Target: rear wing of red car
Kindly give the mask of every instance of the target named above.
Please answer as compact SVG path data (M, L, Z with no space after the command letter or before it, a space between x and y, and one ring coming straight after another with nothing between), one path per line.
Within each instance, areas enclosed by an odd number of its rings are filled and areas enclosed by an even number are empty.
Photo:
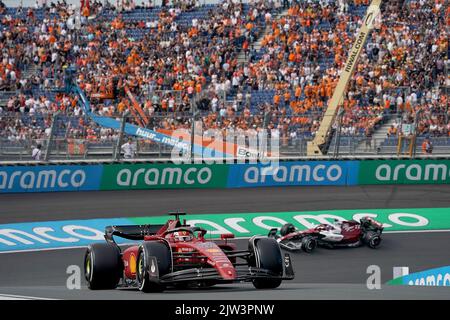
M147 236L154 235L166 225L125 225L123 226L107 226L105 229L105 241L115 243L113 237L113 236L117 236L125 239L134 240L144 240L144 237Z

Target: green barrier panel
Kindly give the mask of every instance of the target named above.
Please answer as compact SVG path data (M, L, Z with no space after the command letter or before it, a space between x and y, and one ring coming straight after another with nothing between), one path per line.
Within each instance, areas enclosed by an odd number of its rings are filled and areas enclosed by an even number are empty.
M104 165L104 170L100 190L147 189L174 189L178 188L182 189L191 188L222 188L226 187L228 174L228 166L224 165L184 164L179 165L173 164L114 164L112 165Z
M254 235L266 235L271 228L279 228L286 223L292 223L301 230L308 229L319 223L332 223L335 218L345 220L353 219L358 220L364 216L370 216L383 223L386 231L442 230L443 229L450 230L450 208L408 208L406 209L376 209L342 210L313 211L303 212L276 212L254 213L234 213L214 214L188 215L185 217L190 224L202 227L210 231L207 236L217 237L221 234L226 233L233 233L238 237L250 237ZM168 220L167 216L151 217L129 218L132 223L139 224L164 223Z
M363 185L388 184L450 184L450 160L429 160L374 160L360 161L358 180L358 184Z

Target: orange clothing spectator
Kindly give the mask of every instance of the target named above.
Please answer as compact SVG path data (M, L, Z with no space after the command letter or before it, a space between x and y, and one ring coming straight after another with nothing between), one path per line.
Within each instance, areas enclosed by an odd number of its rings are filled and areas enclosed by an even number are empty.
M273 98L273 102L275 106L278 106L280 104L280 100L281 98L279 94L275 94Z
M298 99L300 98L302 93L302 89L301 86L296 86L294 96L295 94L295 98Z

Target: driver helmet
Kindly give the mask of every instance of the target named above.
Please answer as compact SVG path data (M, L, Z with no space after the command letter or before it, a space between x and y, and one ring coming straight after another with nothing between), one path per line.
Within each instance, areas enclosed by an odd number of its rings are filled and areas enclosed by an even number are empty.
M339 228L341 227L343 223L342 221L338 219L334 219L334 225L335 227L339 227Z
M192 235L187 231L176 231L178 232L174 232L174 240L177 241L188 241L192 240Z

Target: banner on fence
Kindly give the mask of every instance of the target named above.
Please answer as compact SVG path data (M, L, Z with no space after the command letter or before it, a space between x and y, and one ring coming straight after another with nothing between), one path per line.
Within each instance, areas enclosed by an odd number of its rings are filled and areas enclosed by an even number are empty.
M369 184L371 185L376 184L446 184L450 183L450 160L433 160L377 160L359 161L359 165L358 184L364 185Z
M63 165L59 166L10 166L0 167L0 193L40 192L71 191L78 191L99 190L103 166L99 165Z
M67 165L8 166L0 167L0 193L4 193L103 190L198 188L228 188L282 186L308 186L331 185L339 186L393 184L450 184L450 160L426 160L365 160L343 161L290 161L280 162L275 165L265 164L183 164L163 163L129 164Z
M140 189L161 189L184 188L222 188L226 187L229 167L226 165L180 164L182 165L168 164L115 164L113 165L104 165L103 170L103 175L100 190Z
M358 166L358 161L297 161L293 162L281 162L275 166L256 164L239 164L231 165L228 177L228 187L232 188L237 187L281 186L321 185L352 185L357 184Z

